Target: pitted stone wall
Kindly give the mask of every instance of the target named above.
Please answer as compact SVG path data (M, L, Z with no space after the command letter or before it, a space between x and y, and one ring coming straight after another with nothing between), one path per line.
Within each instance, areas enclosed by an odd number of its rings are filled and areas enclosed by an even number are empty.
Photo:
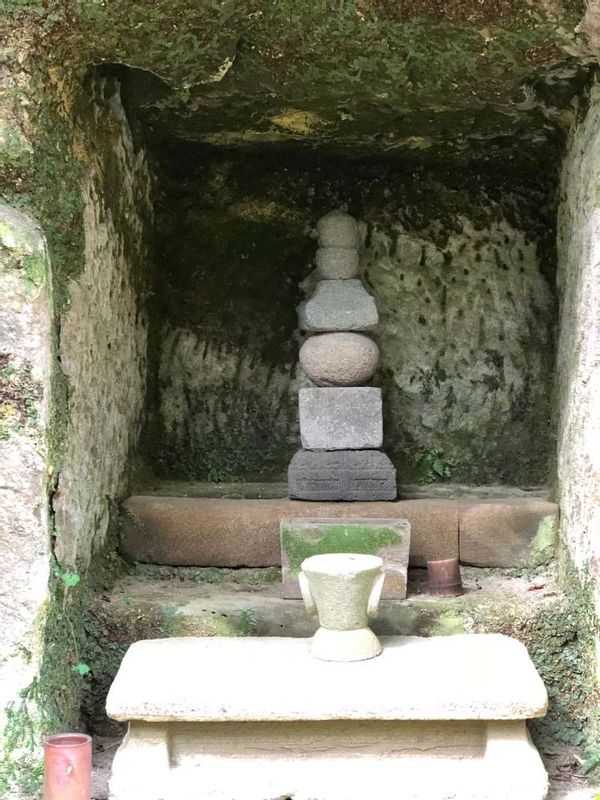
M61 322L59 350L61 367L68 381L68 424L64 457L53 502L57 536L55 550L60 562L85 568L93 552L102 545L109 526L111 507L123 494L126 486L128 461L137 443L143 413L146 377L147 320L142 295L145 273L150 267L145 230L151 215L150 193L151 180L144 152L136 148L116 88L102 85L95 108L95 132L99 145L98 154L93 157L83 189L84 202L85 266L83 272L69 287L70 301Z
M596 608L600 615L600 85L592 88L588 113L572 135L563 169L558 234L560 309L560 337L557 368L559 409L558 464L559 496L562 518L562 536L584 581L591 579L595 595Z
M163 330L159 370L160 400L159 411L166 440L158 463L151 465L169 474L202 475L213 481L239 478L246 474L259 474L270 467L276 473L295 444L296 402L292 367L273 367L262 361L260 355L245 348L203 341L198 330L165 326Z
M386 227L370 226L367 237L368 244L362 260L367 280L380 304L380 342L388 452L399 465L407 450L427 451L440 447L442 460L455 477L468 475L474 464L464 463L466 454L474 461L483 482L510 480L519 483L546 481L550 440L549 421L553 347L554 299L540 264L536 243L503 218L483 229L464 217L458 220L460 230L450 232L445 246L439 247L424 234L407 233L400 224Z

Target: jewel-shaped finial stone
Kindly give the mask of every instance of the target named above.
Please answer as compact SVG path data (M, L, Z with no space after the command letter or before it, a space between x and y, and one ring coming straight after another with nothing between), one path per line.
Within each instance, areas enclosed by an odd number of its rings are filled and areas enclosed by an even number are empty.
M317 229L320 247L325 248L333 247L344 248L358 248L360 240L357 222L353 217L339 210L334 210L322 217L317 223Z

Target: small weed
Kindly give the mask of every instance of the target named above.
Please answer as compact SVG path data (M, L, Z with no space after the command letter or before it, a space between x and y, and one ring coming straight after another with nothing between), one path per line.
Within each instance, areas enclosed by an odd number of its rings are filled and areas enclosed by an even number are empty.
M75 587L79 583L81 579L78 573L72 573L66 572L68 573L61 573L60 578L64 584L67 588L71 588Z
M440 480L446 480L451 477L455 462L451 459L446 457L443 449L434 447L429 449L424 448L419 451L415 460L415 464L421 475L420 482L425 483L433 483Z
M239 616L239 632L241 636L253 636L257 626L257 622L254 610L250 608L245 608L240 611Z
M83 677L90 674L91 670L88 664L82 663L78 663L72 666L72 670L80 676Z

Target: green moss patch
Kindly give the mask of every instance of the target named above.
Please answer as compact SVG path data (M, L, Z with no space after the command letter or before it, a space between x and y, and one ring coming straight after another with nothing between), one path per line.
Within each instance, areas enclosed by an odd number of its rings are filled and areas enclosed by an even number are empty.
M11 359L8 354L0 353L0 439L7 439L12 432L21 433L32 435L37 431L38 417L37 405L42 395L42 388L32 375L30 365L18 359Z
M288 561L290 575L297 576L303 561L310 556L331 553L353 553L377 555L382 548L400 544L404 541L400 533L388 526L378 526L374 523L369 525L355 524L318 524L307 522L298 524L282 522L281 533L282 549Z

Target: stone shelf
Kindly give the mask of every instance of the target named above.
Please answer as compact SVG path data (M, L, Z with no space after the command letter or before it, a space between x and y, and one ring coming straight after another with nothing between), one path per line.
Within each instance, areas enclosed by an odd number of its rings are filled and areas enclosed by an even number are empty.
M361 800L375 792L382 797L403 796L412 800L491 799L543 800L547 791L547 775L526 731L525 719L544 715L547 703L546 690L522 644L503 635L435 637L394 637L384 641L384 652L377 659L340 665L311 658L306 639L232 639L190 638L138 642L129 649L107 699L107 713L115 719L129 722L129 733L114 760L110 788L111 800L157 800L171 797L180 800L273 800L285 797L301 800Z
M179 636L235 636L244 635L305 637L314 634L316 622L307 617L302 601L282 599L280 572L274 569L204 570L145 567L140 565L136 574L120 578L110 594L97 598L97 612L111 630L132 631L129 643L139 638L162 635ZM564 599L552 575L543 575L530 579L508 575L503 572L462 567L465 595L445 599L427 594L426 570L409 570L408 597L402 601L382 601L378 618L371 623L378 635L438 635L475 630L480 631L506 630L506 620L514 620L516 628L539 614L559 614Z
M557 532L558 506L544 498L524 494L486 497L462 495L449 498L440 497L378 502L309 502L273 497L273 489L265 485L263 499L254 499L230 491L229 496L211 497L175 492L171 495L151 494L131 496L122 506L121 551L131 560L174 566L254 567L279 566L281 562L279 528L281 519L301 517L322 518L370 518L407 519L411 526L410 565L425 566L427 560L457 557L464 563L484 567L527 567L547 563L553 556Z

